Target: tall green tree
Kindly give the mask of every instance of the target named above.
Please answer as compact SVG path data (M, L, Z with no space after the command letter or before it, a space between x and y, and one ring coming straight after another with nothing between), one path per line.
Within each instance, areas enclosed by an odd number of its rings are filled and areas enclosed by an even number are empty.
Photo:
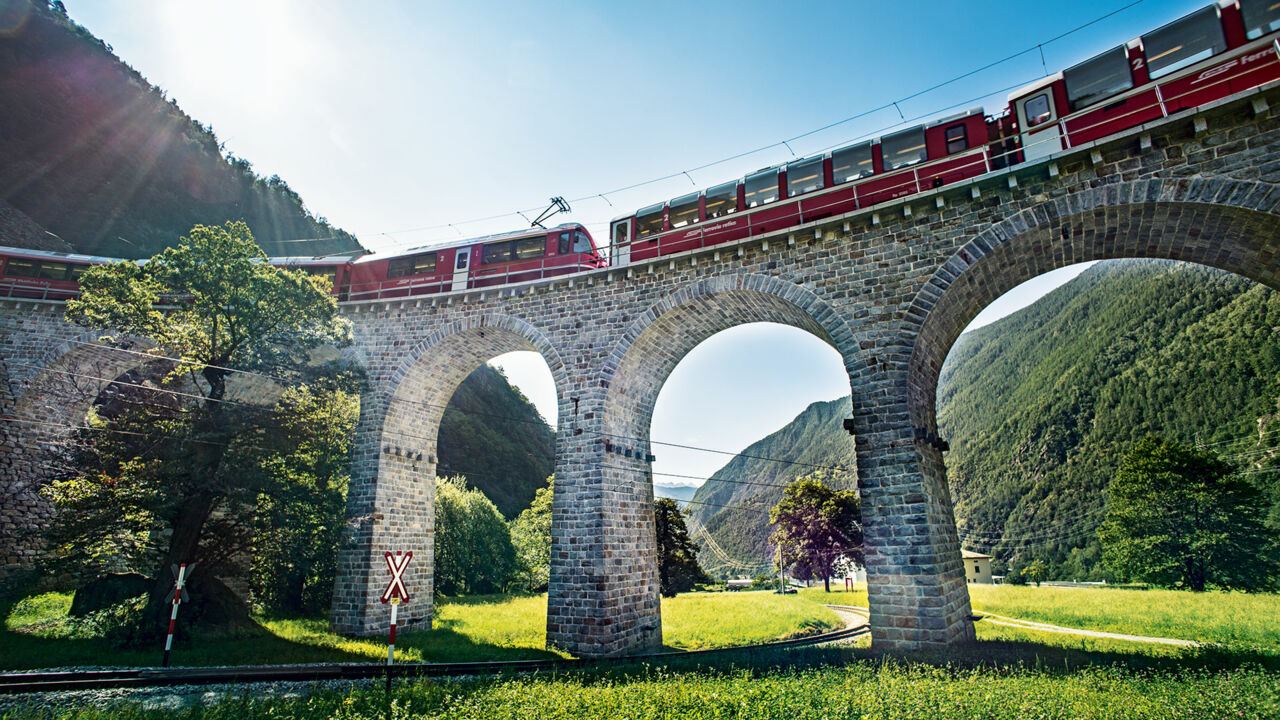
M1122 578L1201 591L1211 584L1229 588L1258 589L1275 583L1277 537L1265 524L1269 503L1264 492L1212 453L1149 435L1135 444L1123 460L1107 492L1107 518L1098 529L1105 564Z
M554 492L554 475L547 478L547 486L537 490L532 504L511 521L509 525L511 539L517 553L517 568L513 579L521 588L533 592L541 592L547 588L549 581L552 512L552 503Z
M692 589L696 584L709 582L709 578L699 565L697 559L698 546L692 542L682 513L677 503L672 499L664 498L655 501L655 525L657 542L660 591L664 597L673 597L680 592Z
M145 493L135 498L139 525L151 525L135 535L159 550L150 574L156 580L150 601L153 609L163 604L171 585L168 568L173 564L221 559L205 557L212 544L201 541L233 525L245 525L242 515L227 512L228 501L255 492L262 475L250 470L256 462L236 448L250 449L280 423L269 402L258 404L228 397L228 379L239 373L252 373L269 388L297 386L333 370L308 364L309 351L323 344L344 344L350 341L350 324L338 316L336 304L322 279L270 266L244 223L229 223L221 227L194 226L176 247L168 248L143 265L126 262L91 267L80 279L82 294L67 304L66 317L72 323L111 332L103 342L133 345L135 338L143 338L155 354L171 364L156 391L172 399L169 406L119 414L120 421L152 438L150 456L145 447L115 440L114 456L102 456L98 474L77 487L64 485L61 501L87 509L95 497ZM76 545L63 537L64 545L74 553ZM145 477L135 490L127 486Z
M785 488L782 499L770 511L770 522L775 525L770 541L780 549L781 567L791 566L794 577L802 581L822 577L826 591L830 593L830 578L841 562L863 563L860 499L857 490L833 490L824 483L830 477L827 471L819 470L793 481Z
M466 479L461 476L437 479L435 505L434 584L436 593L444 595L480 594L502 592L508 587L517 564L516 552L506 522L494 504L478 489L468 488Z

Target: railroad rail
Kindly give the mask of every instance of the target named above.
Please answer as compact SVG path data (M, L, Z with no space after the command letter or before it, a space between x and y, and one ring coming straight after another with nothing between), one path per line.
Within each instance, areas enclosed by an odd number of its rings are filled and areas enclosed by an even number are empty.
M181 668L159 668L42 672L21 672L0 674L0 694L11 694L127 688L149 688L171 686L236 684L266 682L307 682L331 680L357 680L412 677L440 677L557 671L595 667L612 662L632 662L659 659L672 659L815 645L858 637L871 631L866 623L834 631L773 642L682 652L667 651L624 656L609 660L561 659L442 663L408 663L393 665L370 663Z

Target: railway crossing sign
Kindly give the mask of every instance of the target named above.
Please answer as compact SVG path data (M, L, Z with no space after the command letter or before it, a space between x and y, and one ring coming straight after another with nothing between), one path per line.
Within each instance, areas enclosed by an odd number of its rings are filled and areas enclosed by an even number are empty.
M381 602L385 604L391 602L398 605L397 601L407 603L411 598L403 580L403 576L407 567L413 556L411 551L393 553L388 550L385 554L385 559L391 574L391 579L381 598Z

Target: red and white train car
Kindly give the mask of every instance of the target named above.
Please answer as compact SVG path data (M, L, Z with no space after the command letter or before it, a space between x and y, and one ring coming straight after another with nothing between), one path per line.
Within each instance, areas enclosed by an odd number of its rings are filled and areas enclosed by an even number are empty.
M0 248L0 297L16 297L58 300L65 300L79 295L79 277L92 265L115 262L115 258L12 248Z
M390 298L443 292L548 278L606 266L587 229L579 224L564 224L549 229L535 228L458 241L447 245L403 251L394 255L369 255L351 262L349 280L344 299L356 300Z

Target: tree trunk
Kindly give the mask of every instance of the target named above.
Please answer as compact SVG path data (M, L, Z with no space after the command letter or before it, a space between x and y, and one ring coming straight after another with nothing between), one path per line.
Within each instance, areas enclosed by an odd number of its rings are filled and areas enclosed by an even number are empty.
M824 589L826 593L830 594L830 580L829 576L824 576Z

